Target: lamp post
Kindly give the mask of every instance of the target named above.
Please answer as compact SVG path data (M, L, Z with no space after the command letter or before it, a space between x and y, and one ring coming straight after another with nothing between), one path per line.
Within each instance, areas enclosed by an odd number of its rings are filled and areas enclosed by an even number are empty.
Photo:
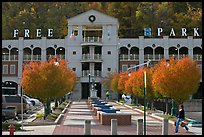
M89 72L89 97L90 95L90 78L91 74Z
M144 71L144 135L146 135L146 71ZM127 69L128 71L135 68L142 66L147 65L148 68L150 62L152 61L150 60L149 60L145 63L144 63L131 67L130 67Z

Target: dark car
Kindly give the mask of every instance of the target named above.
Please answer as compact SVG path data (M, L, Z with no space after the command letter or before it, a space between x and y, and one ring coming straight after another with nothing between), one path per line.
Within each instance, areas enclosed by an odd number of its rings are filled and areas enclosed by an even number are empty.
M9 119L17 119L17 115L16 110L15 108L8 108L6 109L2 109L2 121Z

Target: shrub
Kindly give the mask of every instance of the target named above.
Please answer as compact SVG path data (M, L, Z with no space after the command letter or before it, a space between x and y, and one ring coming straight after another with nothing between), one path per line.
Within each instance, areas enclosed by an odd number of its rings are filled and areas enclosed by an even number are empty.
M55 119L59 116L57 115L52 113L48 115L47 118Z
M44 113L40 113L36 115L36 118L40 118L44 117Z
M144 107L143 105L140 109L144 111ZM146 110L150 110L150 108L146 107Z
M121 99L119 101L120 103L124 103L125 101Z
M56 108L63 110L65 108L61 105L60 105Z
M9 128L10 123L8 121L4 121L3 123L2 121L2 130L8 130ZM15 131L17 130L21 130L20 126L21 128L21 124L15 122L13 125L14 125Z

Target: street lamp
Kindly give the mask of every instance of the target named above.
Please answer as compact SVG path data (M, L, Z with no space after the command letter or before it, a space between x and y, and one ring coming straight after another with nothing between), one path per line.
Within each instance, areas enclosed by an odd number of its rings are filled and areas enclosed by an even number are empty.
M90 78L91 74L89 72L89 97L90 95Z
M144 71L144 135L146 135L146 71ZM128 71L135 68L142 66L147 65L147 67L148 67L151 61L152 60L149 60L145 63L144 63L131 67L130 67L127 69Z

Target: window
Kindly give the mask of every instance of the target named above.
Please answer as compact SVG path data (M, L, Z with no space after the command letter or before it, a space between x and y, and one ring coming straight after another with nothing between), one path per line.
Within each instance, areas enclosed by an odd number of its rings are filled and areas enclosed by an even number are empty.
M122 65L122 72L127 71L128 65L124 64L126 65Z
M76 68L72 68L73 71L76 71Z
M76 55L76 51L73 51L73 55Z
M111 53L111 51L106 52L110 55Z
M135 64L131 64L130 67L132 67L137 66ZM131 69L132 71L136 71L137 68L133 68L135 69Z
M108 71L111 71L111 68L107 68Z
M10 65L10 74L15 74L15 65Z
M3 65L3 74L8 74L8 65Z

